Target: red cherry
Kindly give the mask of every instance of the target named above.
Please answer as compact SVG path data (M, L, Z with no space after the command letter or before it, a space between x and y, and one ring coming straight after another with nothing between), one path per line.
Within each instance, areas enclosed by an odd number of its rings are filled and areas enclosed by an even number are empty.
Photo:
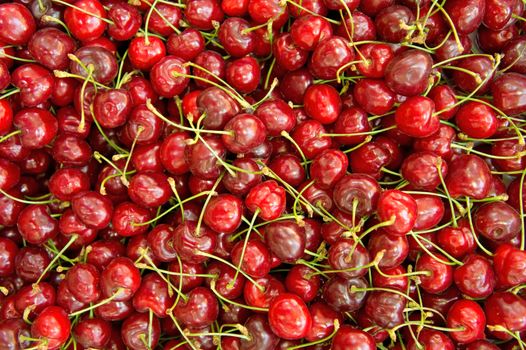
M449 1L445 6L445 9L453 22L458 33L463 34L469 34L475 31L482 22L484 16L485 2L478 0L461 1L457 0Z
M460 343L468 343L480 339L485 339L484 331L486 324L486 319L482 307L474 301L470 300L458 300L450 308L447 315L447 326L450 328L459 328L463 327L464 329L459 331L451 332L450 335L454 340Z
M509 244L502 244L497 249L493 258L494 267L495 273L499 287L510 287L525 283L526 279L526 275L524 265L526 262L526 253L523 251L514 247Z
M332 124L338 117L342 108L341 100L337 90L332 86L324 84L320 84L318 85L311 85L306 91L304 97L304 107L307 114L312 118L323 124ZM318 103L321 100L326 101L322 104Z
M483 159L475 155L460 155L449 163L448 174L445 180L445 183L450 195L454 198L461 196L468 196L474 199L482 199L487 196L491 182L491 175L488 167Z
M397 127L400 131L410 136L420 138L431 136L433 134L438 131L440 124L438 116L434 113L435 109L434 102L429 98L418 96L413 96L402 102L396 111L395 115L395 119Z
M273 180L268 180L251 188L245 199L245 204L248 209L253 212L258 212L258 216L264 220L269 221L278 218L282 214L285 209L286 200L285 195L285 190Z
M96 0L78 0L73 4L78 8L71 7L67 7L64 13L64 21L72 33L74 37L81 41L90 41L101 37L106 29L107 25L103 19L106 18L106 12L102 4ZM85 11L77 10L79 8ZM93 14L93 15L86 14L88 13Z
M437 294L446 290L453 282L453 270L451 266L443 263L448 260L441 253L433 253L434 257L428 254L421 256L416 265L416 270L421 271L428 271L428 275L419 276L421 288L432 294ZM440 259L440 261L436 259Z
M130 259L123 257L117 257L111 261L101 273L100 286L103 297L113 297L112 301L126 301L131 299L140 286L141 279L139 270Z
M331 350L342 350L349 349L372 350L376 349L376 344L373 337L367 333L361 330L354 328L349 325L343 325L336 333L332 341Z
M430 55L420 50L409 50L397 55L392 59L386 69L385 77L385 81L388 87L392 89L395 93L406 96L413 96L421 94L428 87L432 64L432 59Z
M229 194L221 194L212 198L204 209L203 221L212 229L217 232L231 233L235 232L241 223L242 212L243 208L242 201L238 198Z
M53 350L60 348L68 340L70 333L70 321L65 311L61 308L57 306L47 306L37 317L31 326L31 335L35 338L42 338L41 342L45 342L48 349Z
M36 23L30 11L25 6L20 3L5 3L0 6L0 41L9 45L25 45L30 39L36 29Z
M463 133L472 138L478 139L491 138L497 130L497 116L493 109L479 102L467 102L461 106L456 114L455 118L457 125Z
M383 222L394 220L392 224L384 227L384 230L389 233L397 235L403 235L410 231L414 226L417 216L417 205L415 200L409 195L397 190L388 190L379 195L377 213L380 221Z
M395 94L386 84L383 80L369 79L360 79L354 87L353 94L356 103L368 113L376 115L381 115L385 114L391 110L395 102Z
M270 325L273 332L281 338L291 340L304 338L310 330L312 323L311 315L307 306L303 300L297 295L289 293L282 293L271 301L268 316Z

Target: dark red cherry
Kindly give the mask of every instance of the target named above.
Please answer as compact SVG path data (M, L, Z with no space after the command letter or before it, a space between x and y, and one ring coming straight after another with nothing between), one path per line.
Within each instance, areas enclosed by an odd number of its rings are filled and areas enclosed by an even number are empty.
M496 141L492 146L491 150L491 154L497 157L497 159L493 159L493 163L497 169L507 172L520 171L526 166L526 159L525 155L526 148L517 140L511 139L513 140L508 140ZM498 157L502 157L505 159L498 159Z
M453 270L451 266L443 263L447 262L447 258L439 253L433 253L434 257L428 254L422 255L417 262L416 266L416 270L421 271L427 271L427 275L419 275L421 289L422 288L427 292L433 294L437 294L446 290L453 283ZM440 261L436 259L440 259Z
M46 268L51 261L51 259L46 251L42 248L28 246L20 249L15 259L15 268L17 276L28 282L36 282L45 271Z
M267 316L262 314L254 314L244 323L249 333L249 339L242 339L241 341L240 350L274 350L278 344L280 338L274 334L269 324Z
M526 261L526 253L523 251L508 244L502 244L497 249L493 258L493 265L497 279L498 287L509 287L518 285L524 283L526 280L526 275L524 271L523 266Z
M322 282L319 275L313 274L314 270L304 265L294 265L291 269L287 274L285 281L285 284L288 291L297 295L301 297L305 302L310 302L317 296Z
M121 337L127 348L139 350L146 350L149 348L156 348L161 335L161 328L159 319L156 317L150 318L148 313L138 313L136 312L125 319L121 326Z
M353 287L358 288L367 288L367 282L362 278L354 278L350 279L337 276L329 279L325 284L322 292L323 298L331 307L340 312L350 312L358 310L364 304L367 292L363 291L356 291L352 290Z
M368 242L367 248L371 257L375 258L379 253L383 252L383 257L379 260L378 265L383 268L393 268L401 264L407 256L409 252L409 247L407 239L403 236L399 236L391 235L382 230L377 230L372 233Z
M97 94L93 103L93 110L100 125L104 128L115 128L126 123L129 114L133 108L131 95L125 89L112 89L110 90L101 91Z
M7 350L16 350L31 347L30 342L24 339L23 337L30 338L31 335L29 329L29 325L25 323L22 319L7 319L0 322L0 344L6 347Z
M289 132L296 126L296 120L292 108L281 99L274 99L263 102L255 111L255 115L265 124L269 136L275 137L280 136L281 131Z
M391 110L395 102L395 94L387 85L384 80L369 79L360 79L353 88L353 96L357 104L367 112L368 114L381 115L385 114Z
M454 82L455 82L459 89L469 93L476 91L477 94L483 94L488 91L490 84L494 68L493 67L493 61L487 57L483 56L477 57L468 57L455 61L455 66L474 73L473 75L468 74L460 70L454 70L452 74Z
M0 277L6 277L12 275L15 271L15 259L17 255L19 250L17 244L12 240L8 238L4 237L0 237L0 262L1 260L0 269Z
M123 257L117 257L111 261L101 273L100 282L100 291L104 297L113 297L112 301L126 301L131 299L140 286L141 279L139 270L130 259Z
M315 120L307 120L297 125L292 134L292 138L296 141L306 157L311 159L324 150L330 148L332 144L332 139L328 136L324 135L326 131L323 125L319 122Z
M499 30L494 31L485 27L479 27L478 34L478 42L479 46L484 52L491 53L495 53L504 51L505 47L511 42L519 36L518 28L515 26L509 26ZM511 61L504 60L509 63ZM510 52L511 56L514 54Z
M47 306L37 317L31 326L31 334L33 338L41 338L40 342L46 344L47 348L51 350L57 349L64 344L65 344L69 337L71 324L67 314L61 307L55 306Z
M18 184L21 175L21 171L20 167L16 164L10 161L0 158L0 189L4 190L8 190L12 188Z
M308 333L312 325L312 319L308 308L304 301L297 295L290 293L282 293L271 301L268 316L270 325L273 332L281 338L292 340L304 338Z
M108 17L113 23L108 25L108 35L112 38L119 41L124 41L132 39L140 28L142 21L141 15L136 7L124 2L115 2L108 11Z
M184 76L189 74L189 70L188 68L181 59L175 56L166 56L152 66L150 73L150 79L153 88L156 93L163 97L170 98L180 94L187 86L189 81L188 77Z
M166 37L175 32L180 26L180 22L182 19L182 14L180 9L176 6L170 4L160 3L156 5L156 11L152 11L148 24L148 29L155 33L160 35Z
M271 266L271 257L269 249L267 248L265 244L258 240L249 240L246 245L245 251L243 256L241 255L244 243L243 241L238 242L232 249L231 254L233 263L238 266L241 266L242 270L252 277L257 278L263 277L269 273Z
M371 131L371 126L367 118L365 111L358 107L351 107L342 111L333 125L333 131L337 134L350 135L348 136L338 136L334 138L336 142L341 145L355 145L364 141L367 136L367 132Z
M69 61L68 54L72 54L74 51L76 46L73 39L63 32L55 28L48 27L41 29L34 34L28 44L29 53L42 65L51 70L57 69L60 70L65 70L69 65Z
M432 191L441 184L441 178L446 178L447 172L447 164L442 162L440 157L430 152L415 152L407 157L402 164L401 171L402 176L413 186L428 191ZM440 170L441 176L440 178L438 167L440 163Z
M470 0L466 1L456 0L447 2L444 7L454 24L456 29L459 34L469 34L475 31L480 25L482 23L485 11L485 1L479 0Z
M200 53L205 50L205 41L201 33L197 30L193 28L187 28L180 35L172 34L170 35L166 43L166 49L169 54L177 56L186 61L192 60Z
M524 74L526 72L526 68L524 58L521 53L524 49L526 41L523 37L518 37L518 38L508 41L503 49L504 56L501 63L507 67L510 67L510 71Z
M331 350L359 349L362 350L372 350L376 349L376 344L374 338L368 333L361 330L353 327L349 325L343 325L336 333L332 341Z
M19 232L26 241L32 244L41 244L54 237L58 234L58 223L51 215L47 206L43 205L28 205L19 213L17 224Z
M229 54L235 57L242 57L252 52L254 48L255 42L254 32L246 30L251 27L250 26L249 22L242 18L236 17L226 18L221 25L218 32L218 40Z
M453 340L460 343L469 343L476 340L485 338L484 332L486 324L486 319L482 307L473 300L457 300L450 308L447 315L447 326L450 328L464 328L464 330L449 333Z
M261 120L252 114L239 114L228 121L225 126L224 130L232 133L228 135L222 135L222 140L226 148L233 153L243 154L260 145L264 142L267 134L265 126Z
M487 324L490 326L501 326L512 332L520 332L526 330L526 318L524 315L526 308L526 301L521 296L508 292L497 292L488 297L486 300L484 308L487 320ZM498 331L491 331L490 334L494 337L503 340L507 340L512 337L509 333Z
M167 316L167 311L173 304L175 300L175 296L170 296L169 289L167 282L155 272L152 272L142 277L141 285L133 297L133 307L139 312L146 312L150 309L156 317L163 318Z
M84 348L104 348L109 343L111 336L111 326L109 322L97 317L93 318L82 318L73 328L73 335L77 343Z
M286 292L285 287L281 281L271 275L267 275L263 277L255 279L254 282L248 280L245 284L243 292L244 299L247 305L263 308L268 308L273 299L281 294ZM260 286L256 287L256 282Z
M219 177L221 170L221 165L217 158L224 159L226 155L226 149L220 137L213 135L215 136L204 136L196 143L192 145L186 146L185 153L185 158L191 173L199 177L205 179L213 180Z
M418 345L412 337L409 337L407 345L406 345L408 350L417 350L419 347L419 345L425 347L425 349L436 350L440 349L447 350L452 350L456 348L452 340L445 334L443 332L427 328L426 328L417 334Z
M304 15L295 20L292 25L290 31L292 39L295 45L304 50L312 50L316 47L318 43L332 36L332 28L329 22L322 17L311 15Z
M29 63L21 66L14 70L11 75L11 83L20 90L19 95L21 105L25 107L35 107L47 101L51 97L54 84L54 79L50 71L40 65Z
M306 177L306 173L304 168L301 163L301 160L297 157L293 155L287 154L280 154L273 159L269 164L269 168L282 180L293 186L299 186L304 182Z
M503 112L510 115L518 114L526 111L526 102L524 102L524 96L526 93L526 79L521 74L515 73L506 73L495 79L492 85L492 93L494 105Z
M254 92L257 88L260 82L261 75L259 63L254 57L244 57L233 60L226 65L226 81L236 90L242 93L247 94Z
M318 85L311 85L306 91L304 97L304 104L305 112L312 118L323 124L332 124L338 117L342 108L342 103L337 90L332 86L325 84L320 84ZM323 104L319 103L320 99L326 102Z
M489 239L498 242L506 242L511 240L520 232L520 219L519 215L515 209L504 202L499 201L487 203L478 208L474 216L474 227L476 232Z
M405 6L399 5L394 5L392 6L386 5L390 7L384 7L376 14L375 23L379 37L387 42L400 43L408 34L408 29L405 27L411 25L415 18L411 10ZM404 26L400 25L404 23Z
M228 173L224 177L222 181L224 186L228 191L234 195L238 196L242 196L246 194L251 188L261 182L262 178L262 174L258 174L259 168L256 162L249 158L239 158L234 160L232 164L236 167L247 171L237 171L234 176Z
M385 81L388 87L398 94L406 96L413 96L418 95L425 91L428 85L433 61L430 55L420 50L408 50L397 55L391 60L386 69L385 76Z
M191 0L187 2L184 13L186 19L191 26L196 29L203 30L209 30L214 29L214 22L222 23L224 15L220 5L218 1L212 0Z
M367 268L363 267L369 263L371 258L366 248L351 238L341 238L332 244L330 248L329 248L327 260L332 269L338 271L338 275L344 278L354 278L364 276L367 272Z
M496 283L495 273L489 260L478 254L471 254L466 257L463 262L464 264L456 268L454 274L454 282L458 289L465 295L473 299L485 298L492 294Z
M349 45L347 40L341 37L333 36L322 41L317 45L310 58L309 69L314 76L320 79L335 79L338 75L344 73L339 70L346 64L353 61L355 54Z
M320 188L327 189L332 188L346 173L348 166L348 158L342 151L330 149L324 151L315 158L311 164L310 173L312 179L317 183Z
M304 253L306 241L305 233L305 229L292 220L287 220L285 221L279 221L271 223L265 226L264 240L271 253L284 262L289 263L293 263L302 257Z
M298 69L304 66L307 61L308 57L308 52L300 47L296 46L290 33L285 33L278 36L274 41L272 50L276 60L277 64L284 69L288 71L293 71Z
M461 196L468 196L474 199L482 199L487 196L491 182L491 174L487 165L483 159L475 155L469 155L465 154L457 157L449 163L448 172L445 182L450 195L454 198Z
M299 104L303 102L303 97L306 90L313 82L313 78L310 72L307 69L303 68L292 72L288 72L282 77L278 88L283 95L286 100L290 100L294 103Z
M81 41L90 41L101 37L106 29L107 25L103 19L106 17L106 12L102 4L96 0L79 0L75 2L75 7L67 7L64 13L64 21L74 37Z
M441 222L445 212L445 206L443 202L439 197L431 195L419 194L412 196L415 198L417 205L417 220L414 227L414 231L422 230L426 230L430 229L434 227Z
M202 287L198 287L187 293L187 300L178 299L179 300L174 309L174 315L184 326L188 327L201 328L210 325L217 319L219 311L218 301L213 293L209 289Z
M156 208L166 203L172 195L172 191L168 182L168 177L162 173L158 172L141 172L133 176L130 181L128 187L128 194L135 203L148 208Z
M386 291L374 291L368 295L363 311L370 317L375 324L383 328L391 328L401 324L404 322L404 308L406 307L407 301L404 297L398 294Z
M19 3L5 3L0 6L0 41L9 45L23 45L27 44L36 29L36 23L30 11L23 5Z

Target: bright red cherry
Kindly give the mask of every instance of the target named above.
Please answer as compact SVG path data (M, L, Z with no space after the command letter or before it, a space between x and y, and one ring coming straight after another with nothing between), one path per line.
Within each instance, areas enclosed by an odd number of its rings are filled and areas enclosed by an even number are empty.
M304 301L297 295L290 293L282 293L271 301L268 315L269 322L273 332L281 338L291 340L304 338L310 330L312 323L312 318L308 308Z

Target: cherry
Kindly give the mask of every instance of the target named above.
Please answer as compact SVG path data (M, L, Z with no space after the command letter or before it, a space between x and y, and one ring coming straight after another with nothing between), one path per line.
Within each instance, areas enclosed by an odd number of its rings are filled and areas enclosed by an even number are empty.
M516 26L511 26L495 31L486 28L481 26L478 33L478 41L479 45L484 52L491 53L503 52L508 43L519 36L518 30Z
M397 55L391 60L386 69L385 76L385 81L388 87L392 89L395 93L407 96L413 96L421 94L427 88L431 71L432 63L432 59L430 55L420 50L408 50Z
M497 117L494 111L490 107L478 102L469 102L462 105L456 114L455 118L458 126L463 133L472 138L480 139L489 138L494 135L497 130Z
M102 4L96 0L79 0L75 2L75 7L67 7L64 13L64 21L68 28L70 28L72 35L80 41L90 41L101 37L106 29L107 25L104 20L106 17L106 12Z
M504 159L494 159L493 163L499 170L506 171L519 171L524 168L526 160L524 156L525 147L516 140L504 140L500 141L496 141L492 146L491 150L491 154L499 157L504 157Z
M24 340L23 336L24 337L30 338L29 326L21 319L7 319L0 322L0 344L5 345L7 349L20 349L30 347L29 341Z
M129 348L140 350L145 350L149 348L155 348L159 341L161 330L160 322L158 318L153 318L150 320L148 313L138 313L136 312L125 319L121 327L121 336L125 345Z
M107 31L109 36L114 39L120 41L124 41L132 39L138 31L142 22L141 16L137 8L127 3L115 2L108 11L107 16L113 23L109 25Z
M328 252L328 263L341 277L348 278L352 278L364 276L367 272L366 264L369 264L370 258L369 253L366 248L353 240L349 238L341 238L332 244Z
M388 4L382 6L381 10L379 9L373 10L377 13L375 19L375 24L379 37L388 42L397 43L401 42L408 34L408 30L404 26L400 25L402 23L406 26L411 25L414 20L414 16L411 10L405 6Z
M383 328L392 328L403 323L404 321L404 316L403 311L406 306L406 299L401 295L385 291L374 291L368 295L364 308L364 312L370 317L374 323Z
M133 314L134 310L132 306L131 301L111 301L102 305L95 309L95 315L107 321L120 321L124 320L132 314Z
M482 22L484 17L485 3L479 0L470 0L465 2L463 1L454 0L446 4L444 8L450 16L452 21L455 25L457 32L461 34L469 34L475 31L479 27Z
M284 262L290 263L294 262L303 256L306 242L305 229L292 220L285 220L271 223L267 225L266 224L264 237L266 245L267 245L271 253Z
M229 84L238 91L246 94L254 92L257 88L260 81L261 74L259 64L255 58L249 57L243 57L228 63L226 67L226 79Z
M260 119L253 115L242 113L234 117L227 122L224 128L229 134L222 135L222 140L227 150L233 153L243 154L260 145L265 141L267 134L265 125Z
M23 5L19 3L5 3L0 6L1 11L0 22L0 41L9 45L23 45L27 44L36 29L36 23L30 11Z
M447 317L447 326L451 328L463 328L463 330L452 332L449 334L454 340L460 343L469 343L479 339L485 339L484 331L486 324L486 318L482 307L473 300L457 300L449 309Z
M526 106L521 99L525 92L525 87L526 81L523 76L517 73L506 73L495 79L492 85L492 90L493 102L496 107L505 113L513 115L521 113L526 110Z
M48 111L37 108L28 108L20 110L14 117L13 123L21 132L20 139L22 146L31 149L35 149L42 148L50 143L51 141L56 135L58 128L57 121L53 115Z
M111 328L110 323L100 318L84 318L75 325L73 329L73 335L78 344L86 348L103 348L109 343L111 335Z
M182 19L182 15L181 10L177 7L169 4L161 3L157 3L156 6L156 10L151 13L148 24L148 28L153 32L162 36L166 37L173 33L180 27L180 22Z
M325 128L321 123L315 120L308 120L298 124L292 133L292 137L306 157L311 159L313 158L324 150L330 148L332 144L332 139L328 136L325 135Z
M525 72L524 60L520 53L521 53L524 48L525 41L522 37L518 37L513 40L507 40L505 46L502 50L504 54L504 56L502 60L502 64L511 69L508 69L512 72L523 73Z
M175 56L166 56L153 65L150 72L150 79L153 88L156 93L163 97L170 98L181 93L187 86L189 80L185 75L189 75L189 70L188 68L181 59Z
M200 328L210 325L217 319L219 311L218 302L214 295L209 289L202 287L197 287L188 293L187 300L180 300L176 305L173 312L175 317L187 327Z
M280 35L276 38L272 48L276 61L282 68L287 70L292 71L296 70L302 67L306 62L308 58L308 52L305 50L295 45L291 34L286 33Z
M338 276L329 279L324 286L322 292L323 298L327 303L329 305L337 311L342 312L350 312L358 310L364 304L366 296L366 292L362 291L355 291L351 288L366 288L368 283L362 278L353 278L349 279Z
M277 156L270 162L269 167L278 177L287 183L292 186L298 186L302 184L305 180L305 169L301 164L301 160L297 157L293 155L289 154L281 154Z
M110 262L102 272L100 278L100 289L103 297L112 297L112 301L126 301L131 299L140 286L141 279L139 270L137 269L132 260L124 257L116 257Z
M383 229L388 233L398 235L403 235L409 232L414 226L417 216L417 204L413 197L399 190L387 190L380 194L378 201L377 213L381 222L392 222Z
M191 28L187 28L180 34L171 34L168 38L166 44L166 50L170 55L174 55L179 57L185 61L189 61L192 60L200 53L205 50L205 43L204 39L202 35L198 30Z
M419 348L418 343L420 346L424 346L427 349L438 349L451 350L455 348L453 341L446 335L442 332L431 329L424 328L417 336L418 344L415 341L414 339L410 337L407 345L407 349L414 350Z
M210 30L214 28L213 22L221 23L223 21L224 15L221 7L218 2L211 0L190 0L186 5L184 15L186 19L192 27L201 30Z
M314 50L317 45L323 40L332 36L332 28L329 22L322 17L311 15L304 15L295 20L290 28L292 39L295 45L304 50Z
M151 310L157 317L162 318L166 317L168 308L172 306L175 300L175 297L169 295L169 287L165 280L156 273L151 273L142 277L141 285L133 297L133 307L140 312L144 312Z
M487 324L490 326L500 326L512 332L522 332L526 327L526 320L523 314L526 304L523 298L509 292L497 292L488 297L486 300L484 308L487 320ZM492 335L498 339L507 340L511 338L509 334L498 329L490 329Z
M477 57L471 57L460 59L455 62L455 66L458 67L464 71L459 70L453 70L453 79L460 89L469 93L473 92L476 90L478 94L482 94L488 91L489 85L493 71L493 62L488 57L482 56ZM472 71L473 75L466 73L465 71Z
M41 283L32 285L26 285L16 292L15 310L21 314L28 312L28 316L32 319L39 314L48 306L55 304L56 297L56 293L52 285L42 281Z
M354 87L353 96L357 104L368 113L376 115L383 115L390 111L394 105L395 101L395 94L387 85L384 80L366 79L360 79Z
M470 254L464 260L464 264L456 269L454 273L454 278L455 284L462 293L472 298L485 298L492 294L495 286L495 275L490 262L485 258L476 254Z
M471 197L474 199L481 199L486 197L489 191L489 187L491 182L491 175L488 166L483 160L483 159L475 155L462 154L458 156L449 163L448 174L445 180L445 184L450 194L454 199L462 195Z
M376 344L373 337L367 333L361 330L354 328L349 325L343 325L336 333L332 341L331 350L357 349L370 350L376 349Z
M239 242L233 247L231 252L232 262L237 266L241 266L241 269L250 276L256 278L263 277L269 273L271 268L271 258L270 253L265 244L258 240L249 240L246 245L243 257L242 253L244 242Z
M359 217L370 215L376 208L381 189L376 180L370 176L363 174L347 174L340 179L335 185L333 191L333 198L334 202L339 209L349 214L355 213ZM352 204L356 202L356 205Z
M273 180L267 180L251 188L245 199L245 205L250 211L256 213L261 219L269 221L278 218L284 212L286 201L285 194L285 190L281 187Z
M71 324L67 315L63 309L57 306L47 306L36 318L31 326L31 335L35 338L40 338L39 342L51 350L60 348L67 340L70 334L70 328Z
M44 28L35 32L28 44L28 49L32 56L42 65L49 69L54 69L63 70L67 68L69 64L68 54L72 54L75 49L75 43L73 39L61 31L55 28Z
M206 116L203 122L203 126L209 129L218 130L223 128L227 121L240 112L239 107L233 98L224 91L216 87L210 87L201 92L197 99L197 103L200 114L204 113Z
M221 232L229 234L235 232L241 223L242 212L243 208L242 201L238 198L229 194L220 194L210 200L204 211L203 220L207 226L217 232Z
M498 346L492 343L487 340L477 340L467 345L466 350L499 350Z
M417 262L416 266L416 270L421 271L428 271L428 274L419 276L421 288L429 293L436 294L443 292L453 283L453 270L451 266L443 263L448 260L440 253L433 253L433 256L426 254L421 256Z
M189 291L198 286L202 285L204 281L204 277L196 276L194 275L204 274L206 271L203 265L199 263L197 264L193 263L181 262L180 266L178 261L173 261L168 264L167 270L178 274L182 273L187 274L182 276L178 275L170 275L170 279L174 285L181 288L181 292L185 293Z
M221 25L219 29L218 36L219 41L224 47L227 52L235 57L242 57L253 51L255 43L255 37L253 31L246 31L251 26L246 20L236 17L232 17L226 19Z
M520 217L513 207L503 202L498 201L484 204L479 208L477 210L474 217L474 227L476 232L489 239L494 241L501 242L509 241L519 233L520 229Z
M100 270L109 264L111 260L117 257L124 255L124 245L117 240L112 239L110 240L98 240L90 244L91 250L87 255L86 261L87 263L96 266Z
M128 190L128 194L131 200L137 204L149 208L156 208L166 203L171 198L172 193L167 176L160 172L149 172L151 173L141 172L132 177L129 183Z
M344 135L348 134L350 136L338 136L334 138L336 142L341 145L355 145L364 141L367 136L367 132L371 131L371 126L367 118L365 111L358 107L351 107L347 109L343 109L333 125L333 129L334 133Z
M312 319L308 308L304 301L297 295L290 293L282 293L271 301L268 316L271 329L275 334L284 339L292 340L304 338L309 331L312 325Z
M349 38L354 42L362 41L375 40L377 36L377 31L372 18L357 10L352 11L352 17L349 17L346 13L344 16L344 22L337 27L336 32L337 35L347 38Z
M280 135L281 131L289 132L296 126L296 120L292 108L281 99L272 99L264 102L256 109L255 114L265 125L269 136L275 137Z
M149 36L147 42L145 37L136 37L131 40L128 51L128 56L133 67L141 70L148 71L160 60L166 56L166 49L165 45L161 39L154 36Z
M226 155L226 149L220 137L214 135L212 136L204 136L196 143L185 148L185 160L189 167L191 173L201 178L206 179L213 180L218 178L221 172L220 163L218 159L223 159Z
M380 179L382 175L381 172L382 167L387 166L391 159L389 151L379 143L373 141L366 144L351 153L350 160L350 167L354 173L363 173L372 176L376 179Z
M233 161L232 165L236 167L247 171L248 172L242 171L236 172L234 176L228 173L224 177L222 181L223 184L228 191L234 195L241 196L247 193L254 186L261 182L262 178L261 174L256 173L259 169L257 164L254 160L247 158L241 158Z
M243 294L244 299L249 306L263 308L268 308L272 300L281 294L286 292L285 287L281 281L271 275L267 275L264 277L258 278L253 282L249 280L245 284Z
M47 206L43 205L29 205L20 212L17 223L18 229L23 238L30 243L35 244L41 244L47 241L48 239L53 238L58 234L58 223L51 215Z
M508 244L502 244L497 249L493 258L495 274L497 278L497 282L499 286L506 287L515 286L524 283L526 276L522 267L526 257L524 252Z
M434 114L435 109L434 102L429 98L418 96L412 96L400 104L395 114L395 119L397 127L400 131L410 136L420 138L431 136L433 134L438 131L440 125L438 115Z
M205 226L197 226L196 222L190 221L185 221L185 222L177 226L174 231L173 245L177 253L181 259L183 261L191 263L201 263L207 260L207 257L202 255L203 252L209 254L213 252L217 244L216 233Z
M330 124L337 120L342 108L342 105L340 97L336 89L329 85L323 84L312 85L306 89L304 97L304 107L307 114L312 118L323 124ZM327 102L323 104L319 104L320 99Z
M321 280L319 276L313 274L314 270L304 265L295 265L287 274L285 281L285 285L288 291L297 295L301 297L305 302L309 302L313 300L317 295L319 291L321 284Z
M248 339L242 339L241 341L240 350L273 350L279 344L279 337L273 333L266 315L259 314L255 314L250 316L245 323L245 327L247 328L249 335Z
M378 266L384 268L393 268L400 265L404 261L408 254L409 248L407 239L403 236L397 236L388 234L380 229L371 234L367 246L370 256L375 257L381 252L384 251L382 258L378 261Z
M340 69L350 62L354 60L354 53L351 49L346 39L337 36L333 36L320 42L316 47L311 56L309 63L309 69L314 76L320 79L336 79L340 73Z

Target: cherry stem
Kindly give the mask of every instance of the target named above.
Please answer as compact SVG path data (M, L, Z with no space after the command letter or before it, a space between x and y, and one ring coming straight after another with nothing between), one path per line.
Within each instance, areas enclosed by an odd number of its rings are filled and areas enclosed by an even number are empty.
M8 97L17 93L21 91L20 90L19 88L15 88L2 95L0 95L0 100L5 99Z
M79 7L67 2L60 0L52 0L52 1L60 4L67 7L70 7L89 16L91 16L103 21L108 24L110 25L114 25L114 22L108 19L92 13Z
M20 130L15 130L6 135L2 137L0 137L0 143L4 142L5 141L11 137L22 133L22 131Z
M466 201L468 209L467 213L468 215L468 219L471 233L478 247L486 254L491 257L495 256L494 255L494 254L483 246L480 242L474 228L471 212L471 206L472 208L471 200L470 198L466 196Z
M307 159L301 148L298 144L290 135L287 131L283 130L280 133L280 135L286 139L291 142L298 151L303 161L302 165L303 164L305 168L306 171L307 169L306 165L307 163Z
M442 174L442 159L438 158L436 163L437 171L440 181L444 189L450 208L453 225L454 228L458 227L458 224L457 224L453 202L453 199L450 194L445 182L444 178Z
M216 281L217 280L213 279L210 282L210 288L213 293L222 301L228 304L231 304L242 308L247 309L254 311L264 312L268 312L268 308L264 308L252 306L247 305L236 302L229 299L228 299L219 293L216 289Z
M412 232L410 232L410 236L411 235L423 250L425 246L419 241L421 240L428 244L432 245L435 249L452 261L453 262L447 261L445 261L439 258L426 248L425 249L426 252L436 260L444 264L449 265L459 265L459 266L463 265L463 263L455 258L439 246L430 240L425 237L417 235L416 233Z
M88 307L69 314L69 318L74 317L95 309L110 302L117 297L120 293L124 291L124 288L118 288L110 297L106 298L95 304Z
M247 232L244 241L243 247L242 249L239 263L236 269L236 272L233 278L227 285L227 287L232 288L233 288L243 264L244 257L246 249L255 221L257 218L260 211L258 207L254 212Z
M42 201L32 201L21 199L11 195L5 191L1 189L0 190L0 194L4 195L5 196L14 201L26 204L33 205L39 205L41 204L46 205L52 203L56 203L61 202L57 199L54 199Z
M47 23L45 22L57 23L64 29L68 36L71 36L71 33L68 27L64 22L59 19L52 16L47 15L43 15L41 18L41 22Z
M216 190L224 176L225 172L222 172L218 178L209 192L201 209L201 210L196 226L195 232L195 236L198 237L200 236L200 231L204 214L209 203L213 195L217 194Z
M438 67L443 66L454 61L466 58L475 57L487 57L493 60L493 56L488 54L474 53L472 54L466 54L457 56L441 61L437 63L432 66L433 69Z
M186 334L186 332L182 329L177 320L173 314L173 310L171 308L167 313L174 323L176 327L180 333L186 341L189 346L194 350L201 350L200 348L196 348L194 344L190 340ZM174 305L175 307L176 303L174 303Z
M127 157L125 165L123 171L122 169L121 182L127 187L129 186L129 182L126 177L126 175L127 169L131 160L133 152L136 146L138 140L141 134L145 129L144 125L139 125L137 129L137 132L133 141L129 152L126 156Z
M325 337L316 341L311 342L298 345L292 347L288 347L288 350L295 350L311 346L313 346L324 343L328 341L333 338L339 329L340 328L340 324L338 320L334 318L333 323L334 328L332 332L332 333Z
M74 234L73 234L69 240L60 251L56 254L55 255L51 261L46 267L37 280L34 284L34 285L38 285L42 279L46 274L52 267L62 256L67 249L74 243L79 236L80 235Z
M177 288L171 283L170 279L165 276L164 275L161 270L157 267L148 254L148 252L149 248L145 249L143 248L139 248L139 251L141 255L140 258L143 258L150 265L151 269L155 271L159 276L162 280L163 279L169 288L168 291L169 296L173 296L173 290L175 290L180 298L185 302L189 301L188 300L188 297L181 292L179 288Z
M462 51L464 48L461 43L459 36L454 23L449 15L446 11L442 6L438 5L437 0L432 0L433 4L437 4L438 9L442 14L450 26L454 36L457 47L459 51Z
M343 151L344 154L350 153L360 148L366 144L372 141L372 137L373 136L369 135L364 139L364 141L356 145L349 149Z
M348 133L324 133L319 136L338 137L353 137L351 136L375 135L391 130L396 129L396 125L394 125L386 128L373 130L371 131L366 132Z
M197 251L196 254L216 260L225 264L239 272L253 284L262 292L264 292L264 287L260 285L249 275L242 270L237 268L237 266L226 260L212 254L207 253L202 251Z

